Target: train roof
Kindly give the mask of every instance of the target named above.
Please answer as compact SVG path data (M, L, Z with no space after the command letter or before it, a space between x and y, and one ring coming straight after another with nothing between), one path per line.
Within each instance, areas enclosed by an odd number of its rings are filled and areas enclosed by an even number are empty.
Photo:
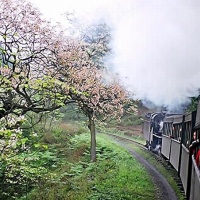
M170 122L177 123L181 123L183 120L183 115L177 114L172 114L174 115L167 116L164 118L164 122Z

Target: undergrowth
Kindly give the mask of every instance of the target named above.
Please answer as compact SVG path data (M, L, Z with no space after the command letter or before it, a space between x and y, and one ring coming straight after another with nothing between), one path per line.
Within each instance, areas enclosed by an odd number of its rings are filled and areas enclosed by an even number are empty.
M93 163L90 162L90 137L89 133L85 133L72 136L68 141L64 139L64 135L60 133L63 142L59 141L59 137L55 135L56 143L51 144L48 149L52 152L54 160L56 158L54 165L48 174L49 179L41 180L32 191L21 199L48 200L89 200L130 199L130 200L134 199L155 200L155 188L154 188L150 178L146 172L143 166L140 165L127 151L113 143L109 138L102 134L98 134L97 139L97 162Z
M110 128L102 127L98 128L102 131L99 131L106 134L112 134L124 137L124 138L131 139L135 141L141 143L139 144L144 144L145 146L146 142L142 135L131 135L131 136L126 134L125 131L118 130L116 127Z

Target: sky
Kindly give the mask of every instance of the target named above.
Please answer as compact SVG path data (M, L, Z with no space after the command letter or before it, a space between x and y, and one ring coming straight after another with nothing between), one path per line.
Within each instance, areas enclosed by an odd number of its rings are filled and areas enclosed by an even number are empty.
M107 65L121 76L124 83L130 92L134 93L136 98L143 99L145 103L150 101L157 105L164 105L172 109L188 102L188 97L197 95L200 87L200 7L200 0L104 0L58 0L54 1L44 0L30 0L43 13L45 17L54 21L59 21L65 26L66 21L62 14L68 12L73 12L82 19L90 22L105 22L111 27L112 33L112 47L113 51L112 55L108 60Z

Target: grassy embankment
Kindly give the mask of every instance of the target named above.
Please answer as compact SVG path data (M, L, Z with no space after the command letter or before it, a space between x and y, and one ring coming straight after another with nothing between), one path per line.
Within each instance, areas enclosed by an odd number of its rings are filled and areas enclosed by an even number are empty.
M107 136L103 134L97 134L97 163L90 163L90 154L89 150L90 142L90 137L89 133L77 124L65 124L55 128L52 132L45 135L44 142L49 143L49 159L54 159L54 164L48 167L50 171L46 180L42 180L38 183L36 188L22 199L47 200L56 200L60 199L65 200L81 200L88 199L92 200L109 199L144 199L155 200L155 189L148 175L144 169L127 151L120 147Z
M185 200L186 198L184 194L177 182L178 178L178 175L176 170L169 164L163 159L165 158L159 158L157 157L152 153L146 150L139 148L135 146L135 147L131 145L130 147L132 148L150 163L165 177L171 186L174 190L179 200Z
M128 118L123 119L122 123L117 125L114 123L112 127L106 128L102 126L97 127L97 156L97 163L90 163L90 154L89 150L90 142L90 136L87 129L83 128L83 126L75 123L54 126L53 130L45 135L43 139L44 142L49 144L49 147L46 158L51 165L49 167L49 173L46 179L42 179L36 186L38 186L22 199L44 199L53 200L57 199L68 200L88 199L92 200L109 199L155 199L156 189L151 182L150 178L142 166L126 151L117 145L113 140L101 133L113 133L125 136L133 139L144 144L141 134L129 134L132 130L129 129L132 125L136 126L141 125L141 121L136 117L132 115L133 119ZM165 176L176 191L180 199L184 199L184 198L172 176L172 172L167 170L149 153L138 148L133 148L151 163ZM123 130L128 126L128 131L120 131L113 127L119 128ZM52 166L52 159L54 164Z
M160 158L158 157L153 153L145 149L143 149L137 146L130 144L129 147L133 149L144 158L152 165L165 177L176 193L179 200L185 200L185 196L183 192L178 185L177 180L179 179L178 176L178 175L175 169L161 157ZM112 128L110 132L110 133L124 137L135 141L140 143L144 145L145 144L145 140L143 139L142 135L128 135L127 136L126 131L119 131L114 128Z

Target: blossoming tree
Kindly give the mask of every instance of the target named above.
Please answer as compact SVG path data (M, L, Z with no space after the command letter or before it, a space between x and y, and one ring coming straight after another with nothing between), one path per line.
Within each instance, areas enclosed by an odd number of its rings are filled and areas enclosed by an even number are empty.
M0 0L0 86L1 84L0 93L0 118L12 113L18 115L22 115L30 111L32 111L37 113L47 111L51 111L56 109L71 101L68 97L68 95L62 95L63 91L63 88L60 82L54 77L56 75L51 73L53 70L56 74L56 68L58 67L57 56L57 50L63 44L63 36L62 32L56 33L57 28L50 25L50 23L42 19L41 15L38 10L34 8L31 4L23 0L13 1L15 0Z
M71 80L69 82L73 83L70 88L69 93L73 100L75 100L78 105L84 113L89 119L89 124L88 126L90 130L91 136L91 161L96 162L96 144L95 121L97 120L104 121L108 119L113 119L111 118L119 119L123 114L123 108L124 104L128 101L128 97L126 92L124 88L120 85L118 81L114 80L113 81L109 80L109 81L105 79L106 75L104 70L95 68L97 67L87 65L87 66L78 67L71 70Z
M123 105L127 100L127 96L124 90L116 80L112 81L105 79L105 70L101 67L103 59L98 57L104 56L108 50L106 44L109 37L107 33L102 38L103 32L107 28L100 25L96 34L83 38L84 40L80 41L68 38L57 27L53 27L50 23L44 20L38 10L31 6L32 5L24 0L0 0L0 95L0 119L12 113L17 116L23 115L30 111L37 113L54 110L75 101L89 119L89 127L91 134L91 160L95 162L96 158L95 146L96 148L95 125L95 119L105 120L110 117L120 117L123 113ZM87 40L92 39L92 41Z

